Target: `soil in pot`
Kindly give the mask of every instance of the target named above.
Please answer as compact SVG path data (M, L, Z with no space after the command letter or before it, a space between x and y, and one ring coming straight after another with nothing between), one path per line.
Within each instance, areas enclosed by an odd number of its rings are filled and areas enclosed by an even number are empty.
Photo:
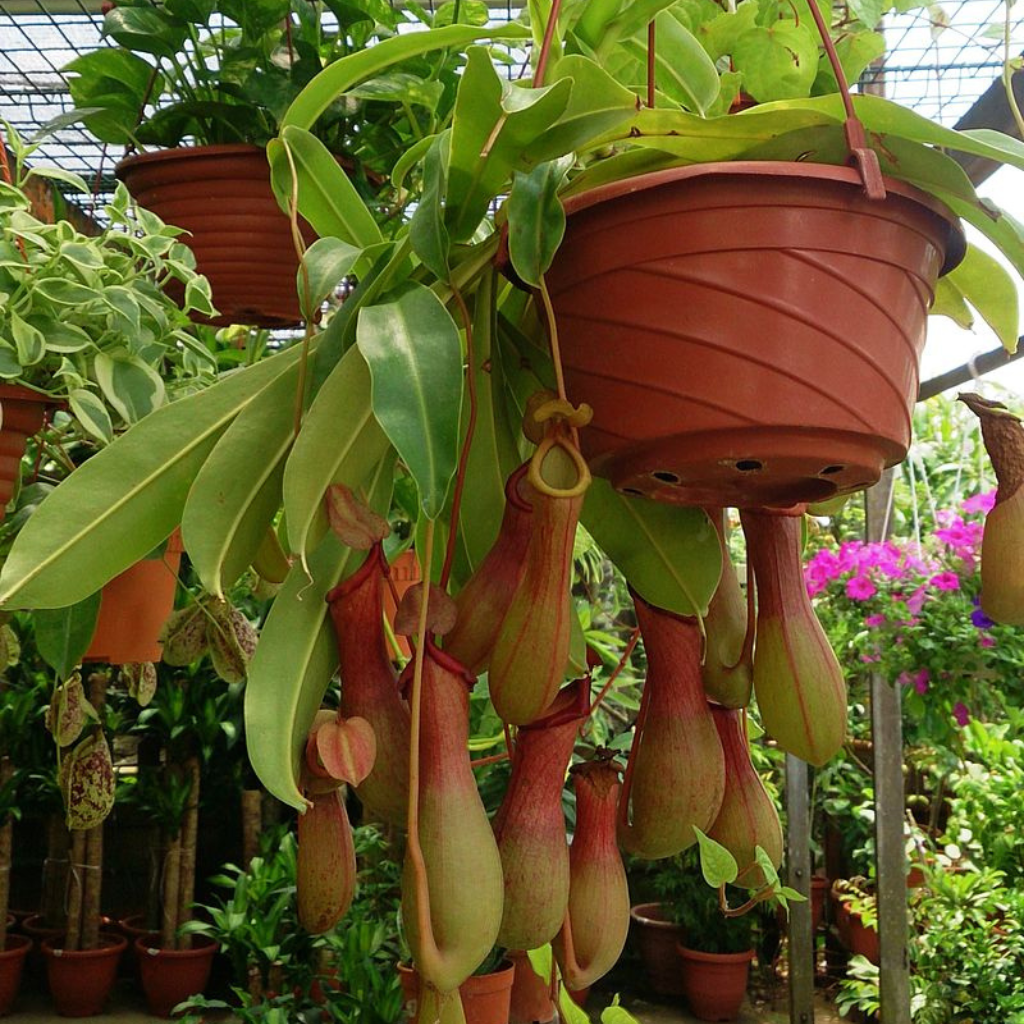
M0 954L0 1016L9 1012L19 991L25 961L33 942L28 936L8 935L5 948Z
M861 489L907 453L927 315L937 276L955 267L965 248L957 218L923 192L886 178L887 199L868 200L855 170L806 163L736 162L676 168L589 190L568 200L566 236L547 278L557 318L567 388L574 400L591 404L595 416L580 440L593 469L620 490L684 504L747 507L788 505Z
M508 1024L510 1017L511 994L515 970L514 964L506 960L495 973L470 976L459 988L467 1024ZM418 1021L417 1014L419 978L415 971L401 963L398 968L406 1009L413 1024Z
M155 1016L170 1017L174 1006L195 994L201 994L209 981L213 961L218 949L217 941L207 936L194 936L192 949L176 950L161 949L153 945L157 936L140 936L135 942L135 953L141 984L150 1010Z
M658 995L675 996L684 994L681 966L676 948L683 940L683 928L670 921L659 903L648 903L635 906L630 911L632 929L651 990Z
M94 950L76 951L65 950L53 945L53 940L44 940L42 948L46 963L51 995L59 1015L70 1017L93 1016L101 1012L108 999L116 978L119 959L128 942L124 937L101 932L100 947Z
M754 957L753 950L739 953L721 954L704 953L692 950L680 945L678 951L682 961L682 970L685 995L695 1016L704 1021L733 1021L738 1016L746 991L750 964Z

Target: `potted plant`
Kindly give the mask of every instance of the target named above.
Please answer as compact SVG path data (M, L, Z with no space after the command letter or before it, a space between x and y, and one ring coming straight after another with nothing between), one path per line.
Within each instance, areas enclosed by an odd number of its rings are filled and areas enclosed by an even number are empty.
M411 152L400 171L419 167L424 188L408 229L387 240L363 228L368 213L327 151L307 130L348 87L452 36L444 29L398 37L331 65L294 101L268 151L284 202L324 236L307 251L299 287L306 308L315 309L340 279L355 274L359 284L321 331L202 393L153 415L75 474L33 515L3 568L0 596L8 604L74 601L167 536L179 522L196 571L215 597L232 586L270 537L294 558L263 627L247 680L246 723L254 765L270 792L306 813L303 827L336 838L308 844L310 875L337 908L356 869L336 788L345 779L364 794L370 741L356 719L372 717L380 766L409 765L387 776L395 819L409 826L405 918L432 1013L453 1020L459 985L492 947L503 916L502 864L467 759L470 673L446 644L451 608L439 591L415 590L406 624L417 650L399 689L380 626L381 544L392 508L408 522L425 575L455 596L456 612L490 639L489 691L499 712L524 649L543 688L528 709L506 708L511 744L553 702L568 666L584 663L568 588L577 516L624 573L664 636L662 665L677 648L700 686L700 624L722 572L720 543L704 512L624 495L603 479L592 481L578 445L588 446L588 409L573 406L545 274L557 253L565 216L561 200L606 180L627 192L632 172L714 157L743 163L766 152L799 155L810 135L841 142L814 150L841 166L848 156L836 98L777 99L734 115L704 117L680 108L638 109L637 94L612 75L648 30L630 12L588 6L585 21L555 20L535 87L502 82L483 47L469 50L450 127ZM595 839L574 838L566 907L611 906L600 928L565 926L556 950L582 986L616 958L629 914L624 872L613 842L620 782L617 764L597 759L576 772ZM1018 147L940 130L879 101L857 104L883 154L900 152L900 171L920 181L927 166L936 195L973 218L980 207L932 142L1017 161ZM760 597L787 582L791 603L761 616L778 634L779 659L810 649L828 662L799 571L799 519L765 516L759 526L787 534L785 562L773 551L755 569ZM925 296L958 230L926 200L911 200L929 227ZM337 655L342 665L342 701L362 696L364 711L319 712ZM632 795L647 788L652 826L677 820L655 811L666 790L650 768ZM822 761L843 741L843 715L833 719ZM504 284L493 265L497 256L531 291ZM846 169L832 167L824 179L859 190ZM471 870L478 888L470 895L448 883ZM712 60L694 64L714 73L707 95L721 90ZM564 829L549 844L562 865ZM506 194L493 231L487 211ZM714 751L717 734L703 729L704 750ZM768 645L759 633L753 674ZM757 490L755 505L782 498ZM997 227L1013 257L1020 247ZM139 460L123 473L122 451ZM684 847L693 832L669 837Z
M71 74L71 93L86 126L102 142L124 144L140 152L119 163L116 172L141 204L189 232L188 242L202 272L210 279L220 315L212 323L280 327L294 325L303 315L292 283L298 266L295 243L303 244L271 192L265 147L277 134L282 113L302 89L331 63L395 35L414 20L395 9L278 0L255 7L231 0L168 8L121 0L106 12L102 33L116 45L80 56L64 69ZM367 199L381 218L397 198L383 187L391 167L407 148L445 123L457 79L457 51L444 51L431 60L414 61L364 82L321 120L317 134L351 179L350 189ZM302 229L306 245L314 238L307 224ZM374 217L367 215L365 226L372 230Z
M636 861L632 868L631 884L641 885L657 900L632 905L630 912L632 934L643 964L646 978L652 991L660 995L678 996L684 993L676 946L686 938L679 919L680 911L679 900L687 899L692 881L679 856L649 863Z
M45 409L59 409L51 451L57 452L81 439L100 446L167 400L168 393L187 386L203 372L212 377L217 363L207 349L185 332L188 310L212 312L207 282L195 273L190 253L176 238L180 234L151 215L138 215L123 188L102 211L108 227L91 235L83 234L64 219L50 225L33 216L25 186L38 177L58 176L70 186L89 193L82 179L54 170L27 165L37 145L26 145L8 123L1 126L14 160L1 184L0 232L5 259L0 274L0 287L9 297L0 313L0 374L5 415L0 502L5 509L19 482L21 458L28 438L42 428ZM162 291L169 281L177 281L184 295L184 311ZM66 475L68 456L64 453L62 470Z

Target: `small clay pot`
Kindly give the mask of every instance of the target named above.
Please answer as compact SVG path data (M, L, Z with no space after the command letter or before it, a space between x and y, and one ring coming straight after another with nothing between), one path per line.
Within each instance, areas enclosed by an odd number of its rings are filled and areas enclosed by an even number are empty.
M754 957L754 951L724 954L706 953L692 950L680 945L677 950L681 958L685 992L686 997L695 1016L704 1021L733 1021L738 1016L746 992L750 964Z
M97 1015L103 1010L116 979L118 962L128 942L123 936L101 933L99 949L76 951L62 949L52 940L44 940L42 948L46 963L51 995L59 1016L84 1017Z
M193 948L178 950L162 949L155 945L158 940L156 935L144 935L135 940L135 953L141 984L150 1010L155 1016L170 1017L172 1008L192 995L202 994L209 980L213 959L218 950L218 941L207 936L193 936Z
M668 920L660 903L647 903L632 907L630 913L632 928L648 982L652 991L660 995L675 996L684 994L682 973L677 947L683 940L684 935L682 927Z
M508 1024L510 1016L511 995L515 970L513 963L507 960L501 964L498 971L484 975L474 975L466 979L459 988L466 1024ZM413 1024L418 1021L419 977L414 970L399 963L398 970L403 992L405 1006Z

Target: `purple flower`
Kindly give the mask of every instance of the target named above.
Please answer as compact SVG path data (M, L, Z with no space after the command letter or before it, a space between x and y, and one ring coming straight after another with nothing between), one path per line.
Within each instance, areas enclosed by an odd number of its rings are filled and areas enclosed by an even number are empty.
M907 608L911 615L916 617L920 613L926 598L925 586L920 586L905 602Z
M960 586L960 580L956 573L948 571L936 574L929 579L929 583L938 590L947 591L958 590Z
M875 614L865 617L864 624L870 628L873 628L885 625L887 621L886 616L882 614Z
M953 709L953 716L959 726L962 727L966 726L970 720L970 714L969 710L965 704L961 702L957 702Z
M983 612L980 606L980 598L976 596L971 600L974 606L974 610L971 614L971 621L974 626L981 630L985 630L994 626L995 622Z
M916 692L921 695L925 694L929 687L930 674L928 669L921 669L915 676L913 681Z
M851 577L847 582L845 589L846 596L851 599L860 601L869 599L877 593L877 589L873 582L866 576L861 575Z
M986 513L994 507L996 499L996 488L992 490L974 495L964 500L961 504L961 508L968 513Z

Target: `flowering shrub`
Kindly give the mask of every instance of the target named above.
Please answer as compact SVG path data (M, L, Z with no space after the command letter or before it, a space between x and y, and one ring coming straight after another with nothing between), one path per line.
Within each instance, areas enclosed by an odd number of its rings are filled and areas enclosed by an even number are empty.
M987 720L999 714L1007 698L1012 704L1024 668L1024 638L1017 629L993 624L979 608L979 565L984 513L994 504L994 490L968 498L955 510L937 510L934 531L922 540L874 542L850 541L821 547L808 561L804 575L816 609L851 682L876 671L903 688L908 742L955 743L959 731L974 715Z

